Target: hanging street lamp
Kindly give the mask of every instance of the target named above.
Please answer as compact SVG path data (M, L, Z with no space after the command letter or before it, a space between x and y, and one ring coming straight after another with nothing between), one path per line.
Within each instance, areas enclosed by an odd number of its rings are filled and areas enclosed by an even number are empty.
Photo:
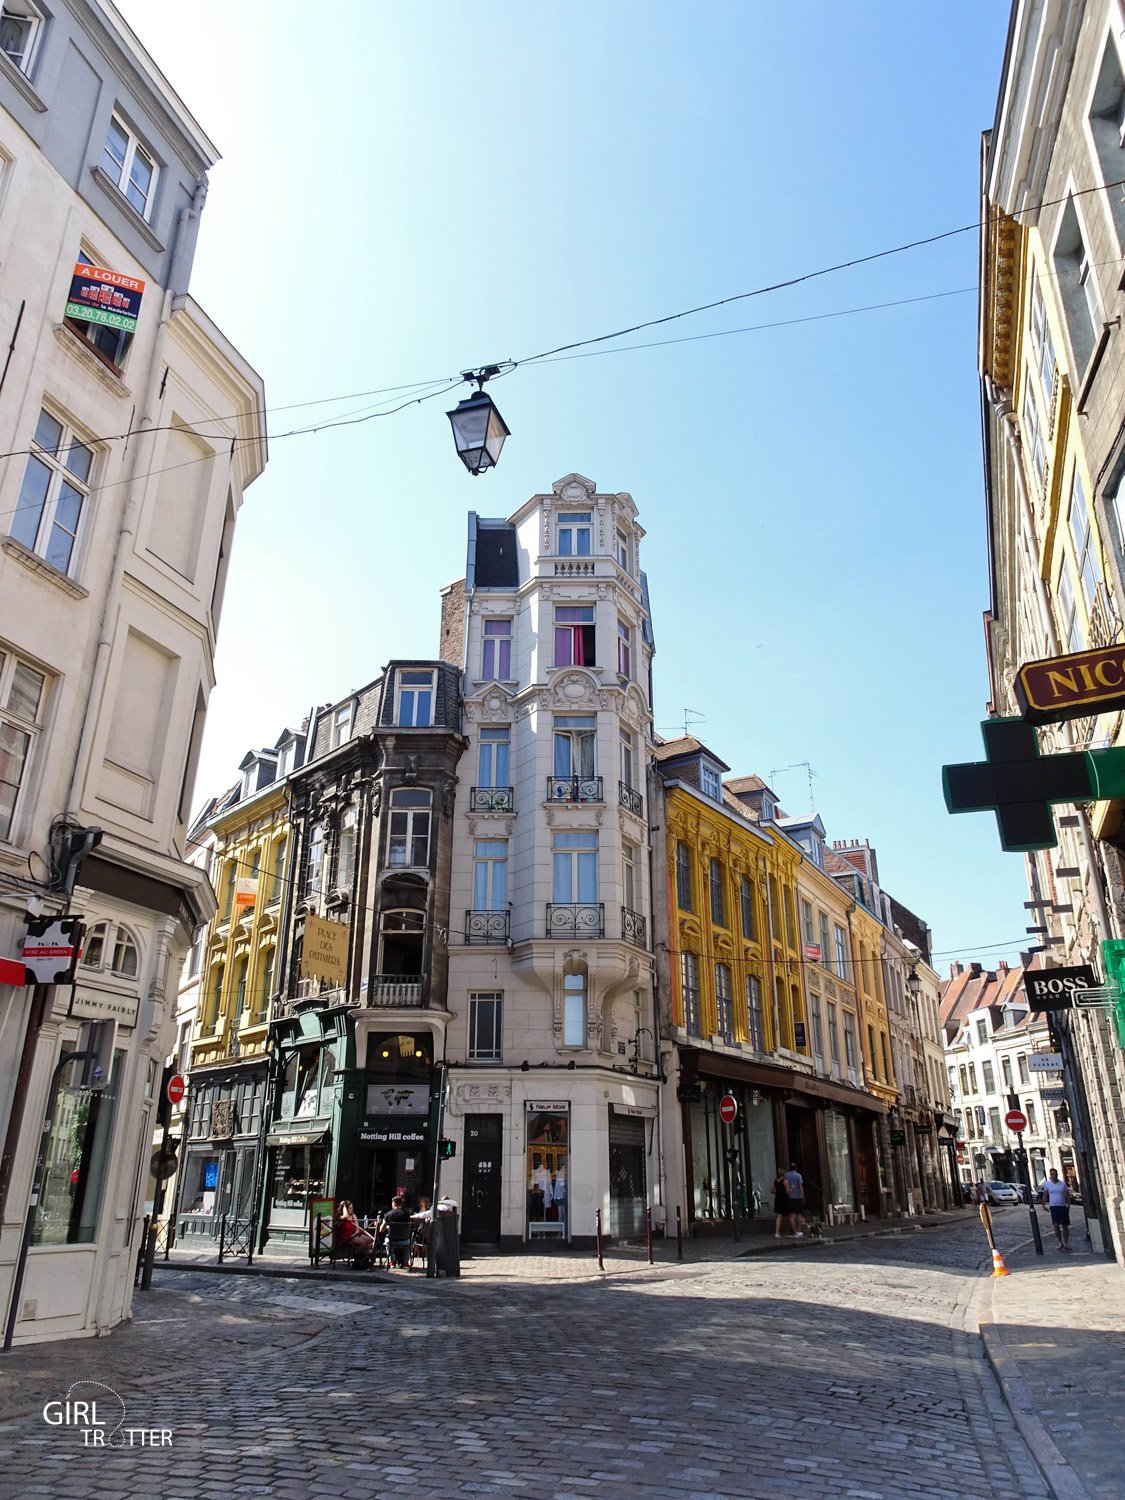
M457 454L471 475L478 475L496 465L509 430L496 406L483 389L485 382L500 372L500 366L490 365L475 371L462 371L465 381L476 381L478 389L447 413L452 425Z

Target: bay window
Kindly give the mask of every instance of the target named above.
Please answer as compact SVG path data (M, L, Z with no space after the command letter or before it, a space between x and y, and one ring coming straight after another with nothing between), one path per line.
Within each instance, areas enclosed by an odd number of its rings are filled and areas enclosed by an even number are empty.
M416 788L397 788L390 793L390 808L387 863L393 867L427 867L429 860L429 841L432 795L430 791Z
M593 666L596 660L595 639L595 610L593 605L555 605L554 610L554 666Z

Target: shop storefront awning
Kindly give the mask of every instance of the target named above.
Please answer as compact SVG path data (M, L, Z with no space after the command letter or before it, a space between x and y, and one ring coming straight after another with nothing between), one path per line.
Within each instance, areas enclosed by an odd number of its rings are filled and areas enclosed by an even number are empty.
M327 1131L317 1133L272 1133L267 1135L265 1143L269 1146L305 1146L322 1144L326 1140Z
M844 1104L880 1115L886 1114L887 1107L881 1100L856 1088L792 1070L765 1064L746 1062L721 1054L702 1051L691 1053L681 1048L681 1058L694 1057L698 1076L737 1081L752 1087L805 1095L822 1102Z
M324 1143L329 1133L329 1121L322 1119L312 1119L300 1122L300 1128L277 1129L267 1134L266 1139L267 1146L301 1146L318 1145Z

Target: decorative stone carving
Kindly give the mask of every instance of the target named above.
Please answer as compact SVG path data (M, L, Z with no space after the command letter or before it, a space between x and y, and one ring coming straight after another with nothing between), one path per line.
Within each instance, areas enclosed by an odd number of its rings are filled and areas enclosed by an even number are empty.
M441 805L443 817L448 818L452 816L455 797L456 779L446 781L443 788Z
M556 700L575 705L592 703L594 696L593 685L588 677L580 673L570 672L558 677L553 686Z

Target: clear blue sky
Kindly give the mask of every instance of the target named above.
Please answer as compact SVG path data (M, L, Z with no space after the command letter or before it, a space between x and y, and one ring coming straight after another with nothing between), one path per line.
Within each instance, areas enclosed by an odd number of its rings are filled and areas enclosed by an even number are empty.
M437 653L439 587L463 573L467 510L503 516L571 470L634 496L644 525L656 640L656 724L671 736L694 709L694 731L737 772L766 776L794 813L810 801L805 763L829 838L870 838L885 887L931 923L938 955L1012 956L1026 943L1022 859L1001 853L990 815L948 817L941 796L941 763L978 758L987 687L981 616L988 603L976 350L977 235L973 233L670 324L609 346L689 340L524 367L492 388L513 433L496 472L471 480L454 457L443 397L364 424L271 441L270 468L249 493L237 534L197 800L233 781L239 758L308 710L370 680L390 657ZM122 10L224 155L213 172L192 289L264 378L271 408L455 375L464 367L536 353L976 222L980 135L992 122L1008 14L1005 0L949 0L942 5L635 1L430 6L342 0L327 23L295 0L126 0ZM372 407L369 397L272 414L271 432Z

